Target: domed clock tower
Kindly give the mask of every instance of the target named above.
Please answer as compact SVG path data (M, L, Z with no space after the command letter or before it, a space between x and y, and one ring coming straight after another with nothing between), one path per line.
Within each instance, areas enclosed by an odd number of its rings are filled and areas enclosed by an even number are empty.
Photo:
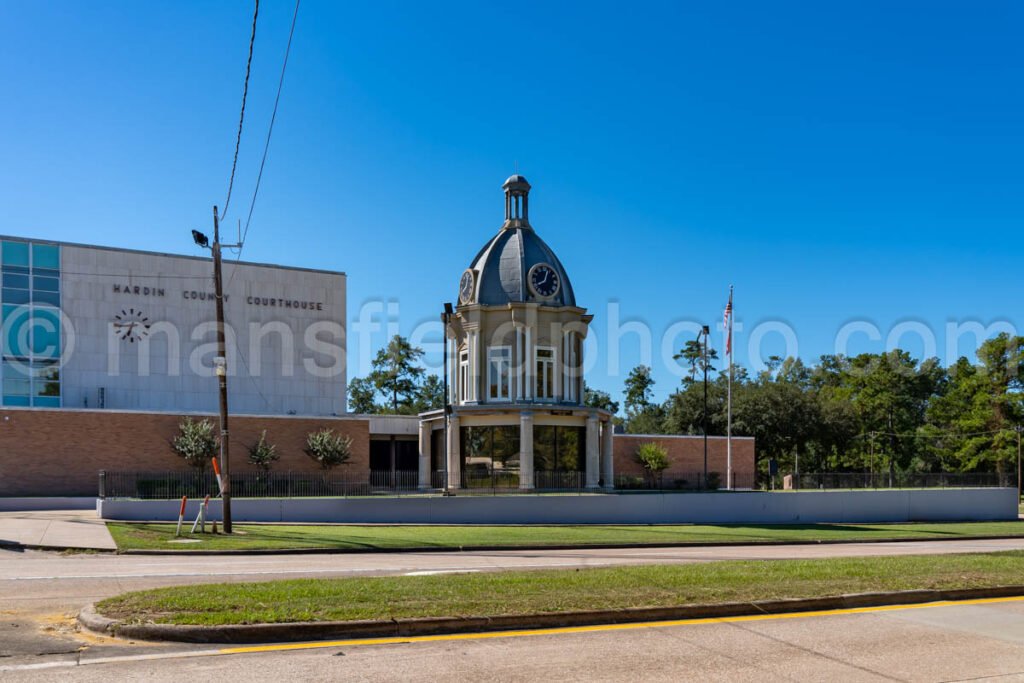
M451 314L444 315L448 361L449 409L420 415L420 485L424 488L499 488L548 489L613 486L611 413L583 405L583 344L592 316L577 304L568 273L552 249L539 236L529 222L529 184L523 176L513 175L504 182L505 220L497 234L488 241L458 278L457 304Z

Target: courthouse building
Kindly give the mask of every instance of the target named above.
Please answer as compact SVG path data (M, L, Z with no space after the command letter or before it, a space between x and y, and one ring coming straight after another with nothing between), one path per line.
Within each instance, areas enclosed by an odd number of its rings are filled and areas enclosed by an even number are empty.
M445 318L451 408L413 416L369 416L346 413L346 280L345 273L224 261L227 358L233 473L251 470L245 451L263 435L278 448L277 471L314 472L318 466L305 454L307 434L326 427L351 439L351 459L340 471L348 480L454 491L483 487L501 489L607 489L640 481L644 473L633 457L641 443L656 442L666 448L671 463L662 480L667 486L694 487L703 466L703 439L696 436L615 435L610 413L584 405L583 350L592 317L578 302L566 267L529 221L530 183L516 174L504 183L504 221L462 272L451 273L455 307ZM185 414L217 420L215 303L211 259L0 236L2 334L0 340L0 495L96 495L99 471L162 471L186 469L168 446ZM753 485L754 440L733 438L733 465L735 481ZM709 471L725 474L725 438L709 438Z

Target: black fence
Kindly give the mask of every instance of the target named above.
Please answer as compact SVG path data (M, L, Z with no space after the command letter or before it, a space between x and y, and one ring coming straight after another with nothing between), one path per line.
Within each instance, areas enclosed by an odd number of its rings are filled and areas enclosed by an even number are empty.
M398 471L372 471L367 479L357 481L349 479L343 474L312 472L245 472L231 475L231 494L237 498L263 498L336 497L421 494L418 472ZM115 471L100 471L99 476L99 498L161 499L194 498L219 495L219 486L214 472L184 471L154 472ZM431 488L439 489L444 487L444 473L432 473Z
M875 472L873 473L820 473L796 474L776 477L775 488L786 488L787 478L789 482L789 488L805 490L812 489L821 490L838 489L962 488L1017 487L1016 473L931 473L909 472Z
M365 480L352 480L344 473L316 472L244 472L231 474L231 496L238 498L351 497L437 494L447 490L447 472L431 471L428 485L421 488L419 472L415 471L371 471ZM215 497L219 495L219 486L213 471L100 471L99 476L99 498L166 499ZM459 495L552 492L581 493L586 492L586 473L581 471L535 471L533 489L521 489L520 472L513 470L461 472ZM714 472L705 480L701 472L681 477L677 476L615 476L614 487L624 491L657 491L712 490L724 488L725 484ZM733 488L751 488L752 482L736 479ZM606 482L599 480L600 488Z

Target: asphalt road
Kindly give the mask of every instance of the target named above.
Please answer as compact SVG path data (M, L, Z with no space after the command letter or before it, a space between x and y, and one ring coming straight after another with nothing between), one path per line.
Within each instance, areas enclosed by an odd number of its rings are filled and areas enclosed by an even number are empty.
M45 668L0 670L5 680L71 680L80 681L149 680L153 681L218 680L513 681L846 681L907 681L1024 680L1024 602L1018 600L981 604L893 608L842 615L792 617L669 626L650 625L611 630L461 638L441 637L425 642L372 645L338 644L310 649L224 654L200 650L150 659L128 654L107 662L70 666L35 663Z
M183 645L128 643L79 632L73 617L84 604L129 590L193 583L258 581L279 578L478 571L619 565L623 564L707 562L730 559L772 559L978 552L1024 549L1024 539L995 539L982 541L905 542L840 545L545 551L505 551L446 553L397 553L338 555L216 556L122 556L103 554L64 555L50 552L0 550L0 679L14 673L1 667L45 666L83 663L106 657L197 653L202 647ZM410 650L434 659L439 676L457 664L434 651L458 652L458 662L487 661L484 652L522 647L484 639L477 645L388 646L387 660ZM159 677L160 671L177 672L182 664L159 659L147 665L125 662L91 667L126 667L123 676ZM629 636L559 636L554 639L583 637L581 648L595 642L594 657L601 647L611 647L602 638L640 639L637 644L663 641L664 637L630 632ZM275 663L279 656L299 667L323 661L324 652L266 655ZM197 673L224 666L223 657L187 660ZM521 659L510 658L506 678L516 679L514 665L540 667L548 662L534 659L527 663ZM391 677L386 670L351 674L377 680ZM630 670L597 667L591 670L595 677ZM394 670L393 677L402 678L402 666L410 666L407 672L411 677L417 670L409 661ZM624 650L612 661L631 661L632 653ZM536 647L551 640L545 636L528 639ZM84 677L95 669L85 666L73 670ZM245 655L244 662L257 661L265 655ZM535 675L545 679L550 674L538 667ZM254 663L254 671L260 678L265 671ZM58 669L46 669L50 675L65 675ZM472 677L468 668L459 677ZM373 656L361 665L369 667ZM311 668L309 677L319 677ZM403 654L394 661L405 662ZM19 676L30 672L18 669Z

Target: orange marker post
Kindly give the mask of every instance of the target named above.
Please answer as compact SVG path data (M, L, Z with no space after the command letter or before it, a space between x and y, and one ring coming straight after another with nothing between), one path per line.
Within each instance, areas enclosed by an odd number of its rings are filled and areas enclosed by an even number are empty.
M187 500L187 496L182 496L179 514L176 531L176 536L180 536L182 523L184 517Z
M221 475L218 459L215 456L212 460L213 467L217 480L220 492L223 497L223 488L224 490L223 481Z

